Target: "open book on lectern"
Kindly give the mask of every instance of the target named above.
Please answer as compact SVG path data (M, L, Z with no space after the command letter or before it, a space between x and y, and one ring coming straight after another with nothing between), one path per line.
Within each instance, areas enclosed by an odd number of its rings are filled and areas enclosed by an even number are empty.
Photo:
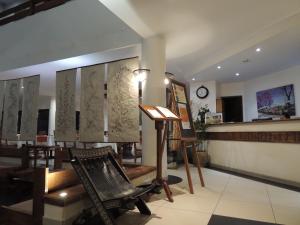
M159 106L141 105L139 105L139 107L150 119L155 120L180 120L180 117L171 111L167 108Z

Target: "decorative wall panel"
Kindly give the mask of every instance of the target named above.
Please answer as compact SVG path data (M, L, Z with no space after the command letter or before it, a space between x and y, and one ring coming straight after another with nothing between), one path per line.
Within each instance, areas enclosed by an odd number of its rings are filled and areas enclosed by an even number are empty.
M108 102L108 126L109 142L139 142L139 120L138 97L138 82L134 78L132 71L138 68L138 58L118 61L108 64L107 98Z
M17 140L17 127L18 117L19 105L20 85L20 81L21 80L17 79L16 80L12 80L6 81L5 95L4 108L2 136L2 139L13 140Z
M76 114L75 101L76 79L76 69L72 69L74 70L58 71L56 77L56 105L55 128L55 141L76 141Z
M81 87L80 110L80 142L104 142L104 115L103 111L104 103L104 88L105 68L105 64L98 65L82 68L81 73Z
M2 120L2 116L3 108L4 101L5 87L5 81L0 81L0 123L1 123ZM1 124L0 125L0 129L1 128Z
M22 112L21 123L20 140L27 141L32 141L36 139L37 129L38 108L39 92L40 80L40 76L31 76L33 77L23 78L23 97Z

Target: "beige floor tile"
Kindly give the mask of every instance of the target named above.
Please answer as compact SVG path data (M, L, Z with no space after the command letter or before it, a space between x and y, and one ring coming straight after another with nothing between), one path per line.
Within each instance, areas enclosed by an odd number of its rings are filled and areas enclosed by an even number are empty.
M195 195L187 194L186 195L176 196L174 197L174 201L173 203L169 202L166 202L166 203L162 205L162 207L167 208L177 209L193 211L201 212L206 213L212 213L217 204L218 200L218 196L204 197L200 197Z
M228 189L236 189L243 190L243 189L247 191L252 191L259 192L257 191L266 192L266 188L267 186L266 184L251 180L239 177L233 176L232 176L228 183L227 188Z
M145 225L143 224L150 225L207 225L211 216L210 214L191 211L181 210L161 207L156 210L155 215L146 219L145 223L140 225ZM135 225L139 225L141 224L137 224Z
M221 199L221 200L218 204L214 214L233 217L262 221L269 222L275 222L274 217L271 206L270 204L254 203L238 201L228 200Z
M212 192L214 192L221 193L224 189L226 185L228 182L229 177L218 176L208 175L209 176L204 176L205 188L206 189ZM200 181L195 181L195 177L192 181L195 193L199 192L203 187L201 186ZM189 192L189 187L188 183L186 179L184 179L182 180L184 181L177 185Z
M277 187L269 185L267 187L272 205L283 206L292 207L296 207L300 208L300 193L282 188Z
M278 206L273 206L273 208L275 215L276 222L280 224L291 225L299 225L300 223L300 208L296 207Z
M136 209L132 211L128 211L118 218L117 217L116 223L119 225L140 225L145 224L145 221L152 218L153 217L155 217L155 210L159 207L150 203L150 204L148 203L147 205L151 211L152 215L143 215Z

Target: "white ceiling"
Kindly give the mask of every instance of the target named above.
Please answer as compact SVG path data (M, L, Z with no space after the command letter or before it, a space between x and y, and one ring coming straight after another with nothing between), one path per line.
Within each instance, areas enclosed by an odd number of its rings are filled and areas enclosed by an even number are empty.
M259 75L273 71L272 60L277 64L280 57L272 57L276 54L280 55L283 51L285 55L280 64L291 63L289 59L295 56L294 45L298 45L299 40L293 36L287 35L293 42L283 37L280 33L288 33L296 29L300 29L300 0L225 0L150 0L99 0L129 26L144 38L158 34L163 34L166 38L167 70L188 80L197 75L197 79L213 79L230 81L235 79L229 70L223 70L216 74L214 69L217 64L222 63L233 71L240 69L240 62L245 57L252 57L253 48L260 44L264 53L260 55L261 63L256 63L257 59L252 59L252 63L247 66L248 70L243 68L247 78ZM276 38L277 34L281 37Z
M83 66L94 65L94 64L103 63L120 59L128 58L140 55L140 46L133 46L104 52L94 53L65 59L31 66L0 72L1 80L4 80L18 78L40 74L41 79L40 86L40 95L53 96L55 95L56 75L56 71L58 71L75 68L79 68ZM77 85L78 87L80 82L80 78L78 75L77 80Z
M140 55L139 35L145 38L162 33L166 38L167 71L174 73L179 79L191 81L194 76L197 80L216 80L222 82L238 81L248 79L276 71L295 64L300 64L300 0L202 0L104 0L90 0L85 2L77 0L51 11L45 12L8 25L0 30L0 37L3 41L0 45L0 70L8 70L0 73L1 79L6 79L41 74L41 95L53 95L55 91L55 71L95 64L112 60ZM131 47L102 52L105 47L115 48L121 44L128 46L131 42ZM61 47L65 42L71 42L66 48L57 48L56 42ZM258 54L254 53L256 47L261 47L263 51ZM63 60L53 61L55 59L65 58L76 55L80 56ZM123 22L109 13L106 7L119 17ZM21 29L24 25L32 28L28 32ZM34 42L39 44L36 48L32 48L32 37ZM12 68L33 64L38 64L17 69ZM72 29L65 29L66 25L72 23ZM217 65L221 65L223 70L216 70ZM37 23L33 27L39 26L39 29L32 29L33 23ZM249 59L250 63L241 63L245 59ZM237 72L241 73L239 77L233 76ZM51 24L51 31L47 28L47 24ZM101 51L96 53L87 54L87 52ZM115 36L104 36L111 33ZM64 20L64 24L57 23ZM54 61L47 63L41 62Z

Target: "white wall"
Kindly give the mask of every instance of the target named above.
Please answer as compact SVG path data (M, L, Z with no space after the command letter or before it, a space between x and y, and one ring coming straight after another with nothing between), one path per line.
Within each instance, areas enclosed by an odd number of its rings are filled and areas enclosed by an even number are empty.
M217 85L216 81L208 81L204 82L196 81L195 82L191 82L189 86L190 88L190 96L191 108L193 116L194 121L195 120L197 116L199 108L207 104L211 112L216 112L216 107L217 89ZM202 85L209 89L209 95L204 99L199 99L196 94L197 89Z
M300 65L299 65L268 75L264 76L245 82L245 93L244 100L245 108L245 120L248 121L258 117L256 98L256 92L259 91L277 87L286 85L290 84L294 84L295 97L296 103L296 116L300 116Z
M294 84L294 88L296 100L296 116L300 116L300 65L294 66L284 70L257 78L242 82L222 83L215 84L215 81L203 82L190 82L191 91L190 92L191 98L190 98L193 104L193 109L197 111L200 105L208 104L212 112L214 112L216 106L215 99L217 98L229 96L243 96L243 107L244 121L250 121L253 119L258 117L256 98L256 92L263 90L269 89L290 84ZM210 91L209 97L203 100L198 99L195 92L198 87L202 85L207 86Z
M244 96L244 82L233 82L231 83L220 83L218 86L218 91L217 93L218 97L238 96Z
M38 64L71 57L118 48L140 43L140 37L123 22L113 14L97 0L74 0L55 8L42 12L8 24L1 27L0 32L0 71Z

